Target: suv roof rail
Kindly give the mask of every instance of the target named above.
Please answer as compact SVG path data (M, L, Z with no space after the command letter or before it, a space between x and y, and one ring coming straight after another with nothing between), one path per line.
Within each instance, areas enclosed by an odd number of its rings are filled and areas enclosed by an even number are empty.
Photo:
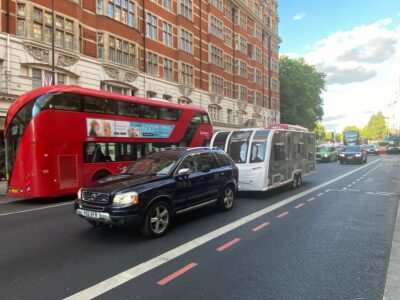
M187 151L196 150L224 150L218 147L209 147L203 146L201 147L189 147L186 149Z

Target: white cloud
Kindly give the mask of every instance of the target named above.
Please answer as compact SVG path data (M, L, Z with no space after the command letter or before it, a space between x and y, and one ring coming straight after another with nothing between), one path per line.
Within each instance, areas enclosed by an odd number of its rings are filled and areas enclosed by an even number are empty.
M325 113L323 123L328 129L340 131L347 125L355 125L362 127L366 125L372 113L380 111L387 115L391 114L387 105L394 100L399 91L400 66L400 25L393 29L392 19L383 19L374 23L356 27L348 31L338 31L312 45L304 56L307 62L315 65L318 70L327 74L327 90L323 93Z
M298 13L293 17L294 22L295 21L299 21L305 18L306 17L306 13L302 12Z

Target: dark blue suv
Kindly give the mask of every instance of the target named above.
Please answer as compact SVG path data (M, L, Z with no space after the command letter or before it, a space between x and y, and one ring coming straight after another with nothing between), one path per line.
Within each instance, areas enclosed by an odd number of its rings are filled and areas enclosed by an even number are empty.
M78 198L75 202L75 212L94 226L100 226L104 224L119 225L140 222L143 234L155 237L160 236L167 232L173 216L182 213L207 205L215 203L221 211L230 210L233 206L238 184L238 169L228 155L220 149L200 148L192 148L186 149L178 148L152 153L134 162L124 171L118 175L112 175L95 182L92 186L84 187L78 192Z

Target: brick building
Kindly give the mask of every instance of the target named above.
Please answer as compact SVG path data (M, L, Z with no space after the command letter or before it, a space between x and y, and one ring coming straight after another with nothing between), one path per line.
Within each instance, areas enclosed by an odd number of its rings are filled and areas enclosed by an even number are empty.
M279 121L279 75L278 52L280 40L278 34L277 0L54 0L55 14L55 46L54 59L56 84L68 84L144 97L162 98L175 102L207 107L217 130L254 126L263 126L270 121ZM0 116L3 120L10 104L16 97L31 89L52 83L52 0L1 0L0 67Z

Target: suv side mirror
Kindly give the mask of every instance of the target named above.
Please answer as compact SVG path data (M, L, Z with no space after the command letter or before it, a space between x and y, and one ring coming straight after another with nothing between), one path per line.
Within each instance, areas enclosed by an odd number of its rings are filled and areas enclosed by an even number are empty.
M209 172L211 168L210 165L203 165L201 168L201 172L205 173Z
M176 177L181 177L188 176L190 173L190 169L188 168L183 168L179 170L178 171L176 175Z

